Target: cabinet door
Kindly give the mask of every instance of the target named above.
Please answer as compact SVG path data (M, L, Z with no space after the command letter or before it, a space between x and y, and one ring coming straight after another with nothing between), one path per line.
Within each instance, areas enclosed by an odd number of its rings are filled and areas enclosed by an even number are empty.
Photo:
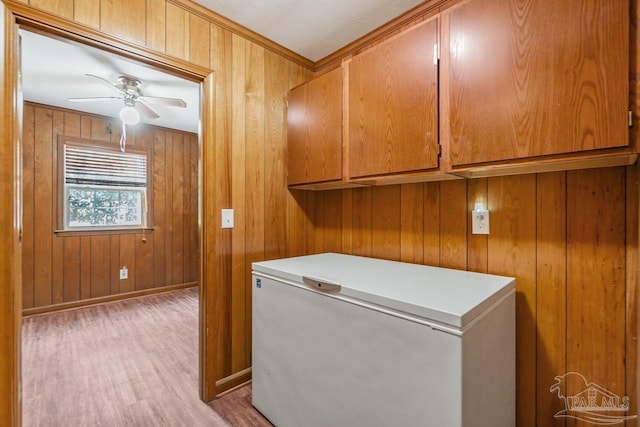
M424 170L438 168L438 67L434 57L438 34L437 20L432 18L352 59L349 64L348 144L349 148L349 176L353 178Z
M628 144L627 112L628 108L629 0L472 0L444 14L444 34L450 38L444 44L442 85L443 89L443 116L448 115L442 130L449 142L452 166L624 146Z
M288 150L288 181L290 185L342 180L342 87L341 69L339 68L312 80L291 90L288 97L287 124Z

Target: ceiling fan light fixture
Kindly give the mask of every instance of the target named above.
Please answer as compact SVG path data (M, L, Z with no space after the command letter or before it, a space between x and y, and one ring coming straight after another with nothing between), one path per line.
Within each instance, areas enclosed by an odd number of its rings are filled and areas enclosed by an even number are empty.
M120 117L122 122L128 125L134 125L140 122L140 115L136 109L131 106L126 105L121 109L120 113Z

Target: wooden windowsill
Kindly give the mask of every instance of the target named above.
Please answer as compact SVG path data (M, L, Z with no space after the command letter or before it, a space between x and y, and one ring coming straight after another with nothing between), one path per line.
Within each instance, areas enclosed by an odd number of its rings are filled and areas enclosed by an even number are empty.
M58 235L65 235L88 236L103 235L126 234L144 234L149 233L154 231L154 227L148 227L144 228L139 228L101 229L93 229L71 230L54 230L54 233Z

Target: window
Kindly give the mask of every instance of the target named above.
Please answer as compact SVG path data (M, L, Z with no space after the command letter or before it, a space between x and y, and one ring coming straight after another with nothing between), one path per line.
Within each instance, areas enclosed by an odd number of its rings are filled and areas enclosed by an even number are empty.
M117 148L102 146L62 142L62 160L63 202L62 210L64 222L63 229L68 231L79 230L138 228L146 228L148 223L148 174L147 170L148 158L147 152L131 150L125 153L120 152Z

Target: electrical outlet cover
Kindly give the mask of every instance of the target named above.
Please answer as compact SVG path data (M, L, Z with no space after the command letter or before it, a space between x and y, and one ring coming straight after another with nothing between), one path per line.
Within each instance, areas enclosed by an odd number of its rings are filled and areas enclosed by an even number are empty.
M483 234L487 235L490 233L489 218L489 210L473 210L472 213L472 234Z
M221 215L222 219L222 228L233 228L234 226L234 210L232 209L222 209Z

